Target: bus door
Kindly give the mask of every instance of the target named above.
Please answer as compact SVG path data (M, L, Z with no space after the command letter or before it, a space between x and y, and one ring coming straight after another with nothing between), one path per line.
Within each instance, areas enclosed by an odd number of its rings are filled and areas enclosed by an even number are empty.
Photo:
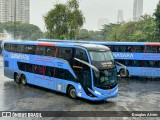
M92 84L91 79L91 74L90 67L89 67L86 65L74 59L73 62L73 66L72 66L75 73L77 77L78 82L81 84L86 93L89 93L88 88L91 88ZM74 49L74 57L72 58L77 58L86 62L88 62L88 58L86 52L84 50L80 49Z

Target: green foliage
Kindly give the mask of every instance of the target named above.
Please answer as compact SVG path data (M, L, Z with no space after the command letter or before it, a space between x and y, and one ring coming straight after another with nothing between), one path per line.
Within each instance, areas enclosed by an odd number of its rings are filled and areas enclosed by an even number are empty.
M78 40L103 40L103 37L100 31L89 31L85 29L81 29L78 34L77 37Z
M5 31L3 30L5 30L10 34L13 36L15 30L15 34L16 38L25 39L32 40L36 40L38 38L43 37L43 32L39 29L40 28L36 26L31 24L26 23L16 22L15 24L12 22L8 22L4 23L0 23L0 31L1 33Z
M47 30L47 36L48 38L65 39L76 39L77 36L76 36L82 26L84 22L84 18L81 10L79 10L79 4L77 0L70 0L65 4L56 4L53 9L50 10L44 17L45 22Z
M142 16L142 20L136 22L134 21L129 22L125 22L118 24L112 24L104 25L103 30L102 28L101 32L103 36L104 40L111 41L143 41L159 41L159 37L157 36L156 25L155 19L152 17L147 15L143 15L145 16Z
M160 35L160 0L159 3L158 2L157 7L154 14L156 18L155 19L157 26L158 32Z

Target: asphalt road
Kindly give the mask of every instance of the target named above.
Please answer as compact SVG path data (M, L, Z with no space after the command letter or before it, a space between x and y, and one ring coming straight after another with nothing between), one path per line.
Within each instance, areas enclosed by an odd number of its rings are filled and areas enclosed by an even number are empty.
M77 98L79 99L74 100L63 94L48 90L42 88L29 85L30 86L25 86L16 84L14 81L8 78L3 76L3 70L2 57L0 57L0 100L0 111L55 111L160 111L160 79L156 79L132 78L119 78L118 82L119 84L119 93L117 97L112 99L108 99L107 101L99 102L98 103L92 102L82 99ZM91 119L96 120L111 119L109 118L100 118L102 117L95 118L91 117L87 118L73 118L75 117L69 118L47 118L51 120L54 119L74 119L72 120L78 119L82 120ZM123 120L132 119L138 119L136 118L129 118L123 117L121 118L111 118L114 119L125 119ZM137 118L140 119L152 119L147 117L148 118ZM154 119L160 119L156 117L155 117ZM18 118L13 118L16 119ZM45 118L40 118L43 119Z

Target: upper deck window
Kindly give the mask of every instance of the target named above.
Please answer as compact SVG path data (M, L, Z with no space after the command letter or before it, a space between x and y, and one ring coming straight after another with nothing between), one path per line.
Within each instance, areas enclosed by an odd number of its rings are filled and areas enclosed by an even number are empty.
M6 43L4 45L4 50L9 51L10 51L10 44Z
M18 48L17 50L18 46L17 44L11 44L11 46L10 51L13 52L18 52Z
M146 51L144 52L149 53L160 53L160 47L158 46L146 46Z
M28 54L36 54L36 46L34 45L25 45L21 46L22 48L23 50L24 49L23 53ZM23 47L24 47L25 48L23 48Z
M123 46L118 45L114 45L112 50L114 51L112 52L136 52L143 53L144 51L144 46L142 46L134 45L136 46L132 45L121 45Z
M51 46L47 46L46 49L46 56L49 56L54 57L56 52L56 48Z
M45 46L38 46L37 49L37 55L45 56L46 48Z
M87 62L88 62L88 58L87 55L85 51L80 49L76 49L75 52L74 58L75 57L79 59Z
M69 62L70 63L72 59L71 60L72 56L72 51L73 53L72 48L58 48L58 52L57 57L65 60Z
M136 52L143 53L144 51L144 46L134 46L134 52Z

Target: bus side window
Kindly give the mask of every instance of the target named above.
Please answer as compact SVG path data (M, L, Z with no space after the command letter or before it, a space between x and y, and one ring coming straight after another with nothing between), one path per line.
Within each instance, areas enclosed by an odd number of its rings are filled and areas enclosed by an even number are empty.
M46 51L46 47L44 46L38 46L37 49L37 55L40 55L45 56Z
M160 53L160 46L157 46L157 53Z
M18 45L16 44L11 44L11 52L17 52Z
M36 46L34 45L25 45L24 53L28 54L32 54L35 55L36 53ZM22 47L22 49L23 49L23 48Z
M155 46L146 46L146 53L156 53L158 51L156 49L158 48Z
M46 49L46 56L56 57L55 56L56 48L51 46L47 46Z
M134 46L127 46L126 51L127 52L134 52Z
M137 60L134 60L133 62L133 66L136 67L137 67L141 66L141 62Z
M22 51L21 46L23 46L19 44L17 47L17 51L18 53L22 53ZM24 48L23 47L23 49L24 49Z
M10 44L6 43L4 45L4 49L9 52L10 50Z
M125 65L127 66L131 66L132 64L132 60L125 60Z
M33 68L33 64L30 64L26 63L26 70L24 71L32 73L34 72Z
M112 52L113 50L113 46L109 46L107 44L107 47L109 47Z
M58 48L58 53L57 57L63 59L67 61L71 64L72 60L72 48Z
M112 47L112 52L115 52L114 48L114 44Z
M44 71L44 66L38 65L34 65L34 70L35 74L38 74L43 75Z
M155 66L156 68L160 68L160 61L155 61Z
M70 73L71 72L65 69L60 68L56 68L55 70L56 74L55 72L55 78L63 79L67 80L74 81L76 80L72 74Z
M154 61L149 61L149 67L154 67Z
M157 53L159 51L159 47L157 46L146 46L146 53Z
M134 50L135 52L139 52L143 53L144 51L144 46L134 46Z
M19 71L20 70L25 71L26 69L26 64L21 62L16 63L18 64Z
M122 52L119 50L119 46L114 46L114 52Z
M115 60L118 62L124 65L125 65L125 60ZM119 66L119 65L118 64L118 66Z
M145 67L149 67L150 64L149 61L143 61L143 62L142 66Z
M50 77L54 77L54 68L52 67L46 66L46 71L45 75Z
M124 46L119 46L119 52L126 52L126 46L122 45Z
M157 48L158 50L157 46L152 46L152 53L157 53Z
M88 58L86 52L85 51L80 49L76 49L75 52L75 53L74 57L84 61L88 62Z

